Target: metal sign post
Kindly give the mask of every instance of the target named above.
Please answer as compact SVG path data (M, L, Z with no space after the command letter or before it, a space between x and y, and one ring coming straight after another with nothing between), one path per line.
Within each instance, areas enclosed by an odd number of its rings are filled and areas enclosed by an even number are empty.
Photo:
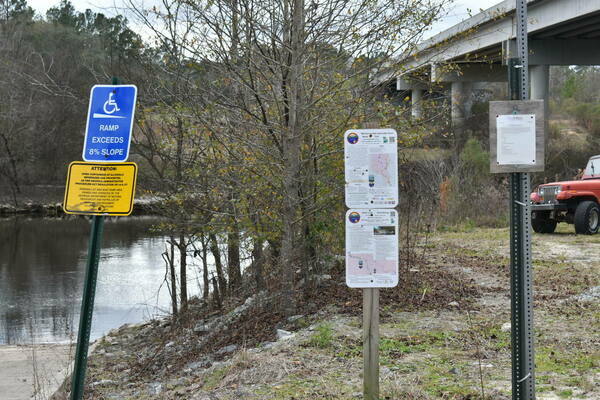
M67 213L74 214L93 215L85 277L76 351L70 398L72 400L79 400L83 398L88 353L99 261L104 222L104 214L113 215L128 215L131 211L135 186L135 175L138 168L132 163L119 165L101 164L94 164L75 162L70 165L63 207ZM107 192L105 186L97 187L97 181L107 178L106 182L114 182L116 178L109 172L118 168L133 169L126 183L119 182L122 191L128 189L128 194L115 197L114 191ZM69 189L69 182L73 179L77 180L78 190ZM83 172L73 174L73 167L83 168ZM113 85L119 85L119 78L112 78ZM122 133L130 137L131 131ZM112 112L117 111L108 108L106 112ZM107 161L116 161L107 157ZM78 199L74 202L70 200L74 198ZM127 142L127 154L129 146Z
M84 386L86 372L87 360L95 294L100 252L103 230L104 220L104 216L93 215L92 220L92 224L88 252L81 310L74 368L72 380L71 396L71 400L79 400L83 398Z
M529 197L530 191L530 174L526 172L512 172L510 178L510 213L511 301L512 329L511 333L512 351L512 400L535 400L535 392L533 325L533 312L531 246L531 230ZM527 12L527 0L516 0L517 35L516 39L518 59L509 59L509 89L511 100L529 100Z

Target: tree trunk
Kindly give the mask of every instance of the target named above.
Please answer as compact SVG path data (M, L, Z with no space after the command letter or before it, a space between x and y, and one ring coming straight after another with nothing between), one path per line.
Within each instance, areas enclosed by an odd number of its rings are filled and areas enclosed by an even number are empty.
M303 134L301 113L302 109L301 101L303 70L303 61L302 57L304 40L304 0L291 0L291 22L283 32L289 37L288 68L285 72L283 83L285 96L287 94L287 128L284 133L283 142L284 185L283 224L284 229L283 233L281 251L281 264L283 272L283 310L286 315L294 314L296 305L293 294L294 276L296 261L296 228L298 212L301 173L300 154ZM284 4L289 7L288 2Z
M259 292L265 289L265 284L263 274L263 239L254 239L252 254L253 261L254 275L256 287L256 292Z
M167 284L170 292L172 307L172 315L175 316L178 314L178 307L176 286L176 280L174 264L174 244L173 237L170 237L170 240L167 241L169 247L163 254L162 252L162 257L165 262L166 270L165 280L167 280Z
M316 158L312 156L317 153L317 146L312 132L306 132L304 146L309 149L308 156L303 164L303 174L301 206L302 231L301 242L303 250L303 256L300 260L304 282L304 291L306 298L310 295L314 289L313 284L313 275L317 273L315 239L312 234L313 213L317 200L317 189L316 185L318 173L318 167Z
M203 234L202 239L202 252L203 274L203 282L204 286L203 295L203 299L208 299L210 290L209 283L209 272L208 267L207 250L208 242Z
M17 195L21 193L21 190L19 182L19 171L18 164L16 158L13 154L10 147L7 135L3 134L0 137L4 145L5 152L6 156L5 158L9 160L9 165L5 168L5 172L3 174L7 179L11 189L14 205L16 207L18 207L18 202Z
M272 259L277 261L280 257L281 251L281 241L279 240L274 240L270 239L268 240L267 240L269 247Z
M241 283L240 256L239 249L240 235L236 223L234 223L227 235L228 266L228 271L230 292L233 293L240 287Z
M222 305L221 298L221 296L219 292L219 284L218 286L217 281L213 276L212 280L213 286L213 298L218 309L221 309Z
M306 206L302 206L302 239L301 237L303 252L300 262L302 266L302 276L304 280L304 287L303 287L305 296L307 297L313 292L313 282L314 266L316 258L315 256L316 252L311 237L310 222L311 218L307 213Z
M180 264L180 295L181 307L182 311L186 309L188 300L187 295L187 245L184 233L181 233L179 240Z
M216 236L213 232L209 234L210 245L210 249L212 254L215 261L215 265L219 286L219 290L222 297L226 295L227 281L223 273L223 267L221 259L220 252Z
M169 242L170 248L169 267L170 271L171 285L171 291L172 305L173 315L178 315L177 287L174 258L175 254L175 248L174 239L175 238L171 237Z

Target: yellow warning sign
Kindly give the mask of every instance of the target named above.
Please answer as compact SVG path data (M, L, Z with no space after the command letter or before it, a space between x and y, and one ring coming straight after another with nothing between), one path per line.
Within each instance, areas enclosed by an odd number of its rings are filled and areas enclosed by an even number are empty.
M137 171L137 166L134 162L122 163L104 163L72 162L69 166L65 196L63 207L65 212L69 214L78 214L124 216L132 213Z

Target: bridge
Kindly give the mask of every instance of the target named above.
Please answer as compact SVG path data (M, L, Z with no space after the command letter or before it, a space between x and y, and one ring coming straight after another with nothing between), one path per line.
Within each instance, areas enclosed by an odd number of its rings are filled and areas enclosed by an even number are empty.
M471 114L473 88L489 82L503 82L508 80L506 61L516 56L516 19L515 0L505 0L419 44L415 50L400 59L404 72L396 79L397 90L410 91L412 117L419 118L422 112L421 105L425 91L433 86L451 89L451 110L453 131L458 132L463 130L465 121ZM531 99L548 99L549 65L600 65L600 0L528 0L528 21L530 92Z

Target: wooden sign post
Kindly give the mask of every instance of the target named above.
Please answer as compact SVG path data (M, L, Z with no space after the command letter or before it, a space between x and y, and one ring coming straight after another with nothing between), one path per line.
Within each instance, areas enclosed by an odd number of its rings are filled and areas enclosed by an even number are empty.
M367 400L379 400L379 309L379 288L363 288L363 366L364 398Z

